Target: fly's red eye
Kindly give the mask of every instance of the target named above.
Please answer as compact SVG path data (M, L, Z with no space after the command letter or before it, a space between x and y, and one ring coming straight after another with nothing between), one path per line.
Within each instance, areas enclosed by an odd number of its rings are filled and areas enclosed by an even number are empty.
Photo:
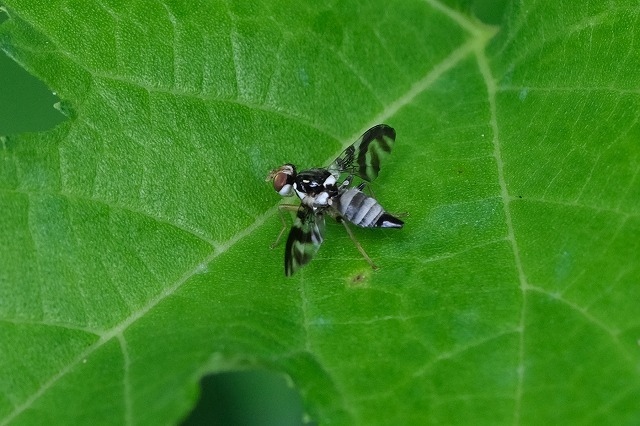
M289 175L283 172L278 172L275 176L273 180L273 184L274 188L277 192L280 192L287 183L288 176Z

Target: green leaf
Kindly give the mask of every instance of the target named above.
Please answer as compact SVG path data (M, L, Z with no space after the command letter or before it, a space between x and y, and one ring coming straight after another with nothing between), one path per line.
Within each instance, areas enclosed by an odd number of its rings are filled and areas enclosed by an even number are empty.
M196 399L198 378L208 372L259 366L286 372L302 393L310 417L323 424L546 423L636 424L640 422L640 325L638 321L640 262L640 52L637 48L640 10L633 1L577 3L521 1L509 5L500 26L493 29L438 1L346 1L314 6L292 1L238 2L81 2L5 0L10 19L0 29L1 48L60 95L68 120L48 133L3 137L0 141L0 414L1 424L171 423L185 416ZM371 272L339 225L328 227L325 243L314 261L289 280L283 276L283 248L268 250L279 230L278 196L263 180L269 170L288 161L306 167L325 165L369 126L384 121L398 132L394 151L375 183L376 198L391 212L410 212L403 230L356 230L356 236L382 270Z

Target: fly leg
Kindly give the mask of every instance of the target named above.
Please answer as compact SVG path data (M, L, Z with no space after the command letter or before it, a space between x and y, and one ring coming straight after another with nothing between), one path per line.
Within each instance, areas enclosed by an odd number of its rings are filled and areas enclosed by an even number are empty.
M349 227L346 222L342 217L339 216L335 218L339 223L343 224L344 227L353 242L360 253L369 264L373 270L378 270L380 267L376 266L360 244L355 237L355 236Z
M283 210L294 212L298 212L299 205L283 204L278 205L278 210L282 224L282 227L274 243L273 242L270 246L271 249L275 248L278 244L282 236L287 228L287 224L284 215Z

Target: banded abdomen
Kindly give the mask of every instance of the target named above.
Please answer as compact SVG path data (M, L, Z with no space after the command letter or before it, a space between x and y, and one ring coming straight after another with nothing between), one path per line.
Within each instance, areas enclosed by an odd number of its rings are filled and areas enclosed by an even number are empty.
M341 217L358 226L363 227L400 228L403 226L404 222L388 213L383 208L374 198L366 195L357 187L352 187L341 194L337 201L336 209L339 213Z

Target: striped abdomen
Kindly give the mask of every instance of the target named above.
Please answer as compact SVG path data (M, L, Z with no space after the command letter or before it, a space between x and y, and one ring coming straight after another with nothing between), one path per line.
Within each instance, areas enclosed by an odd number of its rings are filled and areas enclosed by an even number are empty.
M343 193L338 199L336 208L342 217L355 225L363 227L400 228L404 225L403 221L387 213L375 199L366 195L356 187L352 187Z

